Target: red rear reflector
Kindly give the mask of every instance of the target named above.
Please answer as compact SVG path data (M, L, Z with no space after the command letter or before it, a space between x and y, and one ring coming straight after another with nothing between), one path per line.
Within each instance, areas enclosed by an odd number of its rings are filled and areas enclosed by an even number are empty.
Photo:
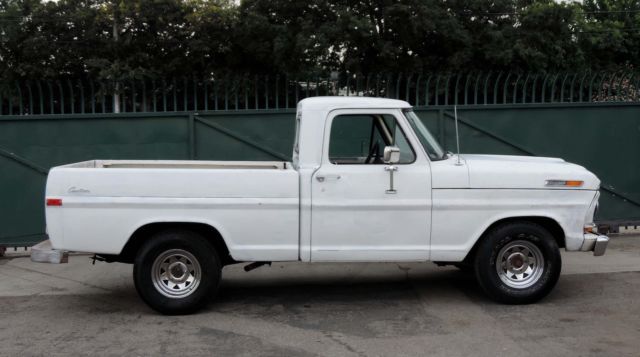
M46 201L46 205L49 206L62 206L62 199L56 198L47 198Z

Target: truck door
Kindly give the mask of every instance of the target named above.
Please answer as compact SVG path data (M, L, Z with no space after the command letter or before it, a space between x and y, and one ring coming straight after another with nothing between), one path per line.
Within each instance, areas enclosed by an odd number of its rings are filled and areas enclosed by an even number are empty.
M429 162L400 110L347 110L333 111L326 122L321 166L317 169L312 178L311 261L423 261L429 259L431 211L431 178ZM394 146L400 148L400 159L396 165L385 164L383 158L385 147Z

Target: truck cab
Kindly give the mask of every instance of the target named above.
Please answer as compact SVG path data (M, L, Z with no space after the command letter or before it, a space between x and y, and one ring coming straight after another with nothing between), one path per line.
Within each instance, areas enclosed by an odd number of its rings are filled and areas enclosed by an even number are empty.
M294 149L293 164L300 174L301 195L310 197L307 208L302 203L301 222L301 259L314 261L429 261L430 249L432 198L432 176L428 154L443 159L445 154L436 142L432 152L425 151L405 112L411 108L403 101L363 98L330 98L306 99L299 103L297 121L299 139ZM397 156L390 162L391 155Z

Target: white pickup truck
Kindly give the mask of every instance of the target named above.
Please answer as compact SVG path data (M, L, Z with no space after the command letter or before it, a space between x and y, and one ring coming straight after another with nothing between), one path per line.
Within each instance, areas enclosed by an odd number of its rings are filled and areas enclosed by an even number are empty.
M560 247L570 251L591 251L596 255L603 255L609 239L597 233L593 218L599 199L599 178L582 167L556 158L446 154L407 103L400 100L354 97L321 97L302 100L297 107L296 138L291 162L136 161L95 160L56 167L50 170L46 188L46 218L49 237L54 250L93 252L99 260L134 263L134 283L142 299L155 310L169 315L197 311L218 288L223 265L250 261L248 268L275 261L323 262L376 262L431 261L441 264L452 264L472 270L484 292L499 302L516 304L536 302L555 286L561 270Z

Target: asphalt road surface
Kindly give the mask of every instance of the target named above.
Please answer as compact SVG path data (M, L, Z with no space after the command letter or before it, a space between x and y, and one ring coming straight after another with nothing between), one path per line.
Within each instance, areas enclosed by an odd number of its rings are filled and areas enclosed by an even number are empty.
M122 264L90 263L88 256L71 256L69 264L55 265L32 263L28 257L13 254L0 260L0 355L15 356L48 355L121 355L304 356L514 356L640 356L640 236L614 237L604 258L586 253L563 253L563 274L554 291L540 303L524 306L507 306L494 303L484 296L471 275L449 268L439 268L432 264L276 264L247 273L238 265L225 268L221 290L217 298L198 314L187 316L161 316L150 309L138 298L132 283L131 266Z

